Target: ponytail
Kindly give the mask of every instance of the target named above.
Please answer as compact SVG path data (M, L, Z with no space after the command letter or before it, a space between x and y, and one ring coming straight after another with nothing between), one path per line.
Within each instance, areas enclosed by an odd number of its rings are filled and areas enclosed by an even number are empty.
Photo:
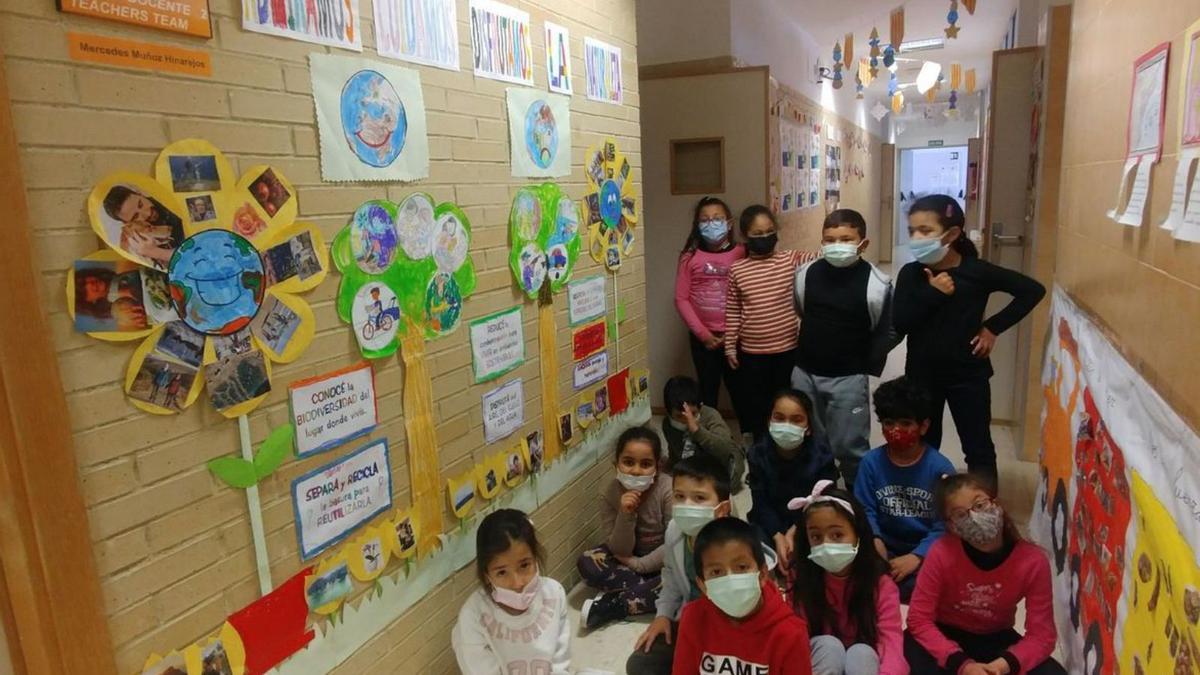
M958 254L965 258L979 258L979 253L974 243L967 238L965 230L965 214L957 200L950 196L942 194L934 194L919 198L912 204L908 211L909 217L918 212L929 212L935 214L941 226L945 232L954 227L959 227L961 234L950 245Z

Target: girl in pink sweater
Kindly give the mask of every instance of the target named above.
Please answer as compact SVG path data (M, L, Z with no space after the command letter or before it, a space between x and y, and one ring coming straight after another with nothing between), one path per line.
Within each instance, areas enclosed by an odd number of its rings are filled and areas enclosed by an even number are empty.
M1049 564L1043 550L1023 540L984 480L970 474L959 474L938 480L935 497L948 532L932 546L920 570L907 618L909 627L905 637L905 654L913 672L964 675L1066 675L1065 669L1051 657L1057 642ZM1016 607L1024 598L1026 613L1024 636L1014 630Z
M725 380L727 389L731 392L730 383L731 372L728 368L724 354L725 306L729 270L733 263L746 255L744 245L734 243L731 225L733 216L725 202L716 197L703 197L695 207L692 227L679 259L675 289L675 305L689 330L692 357L701 391L702 404L716 409L721 381Z
M821 480L815 486L811 496L791 500L789 509L802 511L802 518L796 530L794 546L792 598L795 609L808 623L814 675L908 675L909 667L904 658L899 593L873 543L873 534L865 510L849 492L835 488L831 480Z

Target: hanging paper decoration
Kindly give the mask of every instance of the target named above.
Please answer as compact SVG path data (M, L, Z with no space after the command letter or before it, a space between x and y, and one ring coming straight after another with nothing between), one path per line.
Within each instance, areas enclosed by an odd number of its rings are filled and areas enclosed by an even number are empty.
M579 232L579 205L565 194L557 184L547 183L539 186L521 188L514 198L510 214L510 236L511 246L509 265L518 286L531 298L537 298L543 284L548 278L551 292L559 292L569 280L581 248Z
M895 114L900 114L903 108L904 100L904 96L902 92L898 91L891 97L892 112Z
M903 5L892 10L890 17L890 43L895 52L899 52L902 44L905 31L905 9Z
M872 78L878 75L879 58L881 53L880 48L880 38L877 28L872 28L868 42L870 46L869 57L870 55L869 67L869 71Z
M957 115L957 93L955 90L951 90L949 97L949 104L948 111L950 112L950 116L954 116Z
M307 347L315 332L315 318L306 301L294 294L315 288L327 274L328 258L319 228L293 222L298 209L295 189L280 172L266 165L252 166L237 180L227 159L208 141L188 138L165 147L155 163L155 178L124 172L108 176L94 188L86 204L94 232L111 248L79 259L67 273L67 307L77 329L105 341L140 341L126 370L123 389L133 406L155 414L176 414L196 402L207 379L210 403L224 416L234 418L259 406L271 389L271 363L293 362Z
M966 70L965 77L965 89L967 94L974 94L976 87L976 72L974 68Z
M336 235L331 248L335 264L343 276L337 300L339 318L353 326L362 354L370 359L394 355L406 324L411 321L426 340L453 332L460 322L463 302L474 290L476 283L474 263L468 251L472 227L465 214L453 203L434 204L432 196L415 192L398 205L386 200L371 200L359 206L348 225Z
M958 0L950 0L950 6L947 15L948 25L945 32L947 39L957 39L959 30L959 27L956 25L959 17L958 8Z
M833 70L832 85L834 89L841 89L843 85L843 80L842 51L840 43L835 43L832 54L833 62Z
M895 50L892 45L885 45L883 52L883 66L889 70L895 70Z
M962 0L964 6L967 10L969 14L974 15L976 7L977 0Z
M864 85L863 81L861 77L861 69L858 70L860 71L855 73L856 89L856 99L864 99Z
M896 73L891 73L889 77L888 88L888 96L894 96L898 91L898 79Z
M962 68L961 64L953 63L950 69L950 87L953 91L959 89L962 81Z
M854 61L853 56L854 37L852 33L846 33L842 42L843 57L842 62L847 70L853 68Z
M936 99L936 97L939 89L935 86L926 92L926 97L928 102L933 103Z
M637 223L636 203L630 163L619 151L614 140L606 139L601 146L590 148L585 156L589 159L586 167L589 191L584 198L584 214L589 233L589 251L594 260L605 265L610 272L615 272L621 265L624 258L631 254L635 237L634 229Z
M889 109L877 101L871 109L871 115L877 122L881 121L889 113Z
M865 58L860 60L858 67L858 77L861 81L864 87L869 87L875 78L875 70L870 67L867 59Z

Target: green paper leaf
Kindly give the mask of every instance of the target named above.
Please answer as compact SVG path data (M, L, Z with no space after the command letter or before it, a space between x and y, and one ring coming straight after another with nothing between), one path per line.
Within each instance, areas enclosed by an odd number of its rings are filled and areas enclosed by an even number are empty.
M291 452L294 434L294 428L289 423L273 430L259 448L253 460L254 469L258 480L264 479L276 470L287 458Z
M208 462L207 466L214 475L232 487L245 489L257 485L257 478L254 464L241 458L225 456L217 458Z
M617 321L614 317L606 317L607 334L609 339L615 341L617 338Z
M626 317L626 304L624 301L620 301L617 306L616 313L616 321L619 323L625 321Z

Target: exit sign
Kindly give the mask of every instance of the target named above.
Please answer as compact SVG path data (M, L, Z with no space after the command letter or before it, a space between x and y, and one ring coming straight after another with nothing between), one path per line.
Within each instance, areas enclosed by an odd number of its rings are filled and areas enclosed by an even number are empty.
M937 140L930 140L928 143L928 147L944 147L944 140L939 139Z

